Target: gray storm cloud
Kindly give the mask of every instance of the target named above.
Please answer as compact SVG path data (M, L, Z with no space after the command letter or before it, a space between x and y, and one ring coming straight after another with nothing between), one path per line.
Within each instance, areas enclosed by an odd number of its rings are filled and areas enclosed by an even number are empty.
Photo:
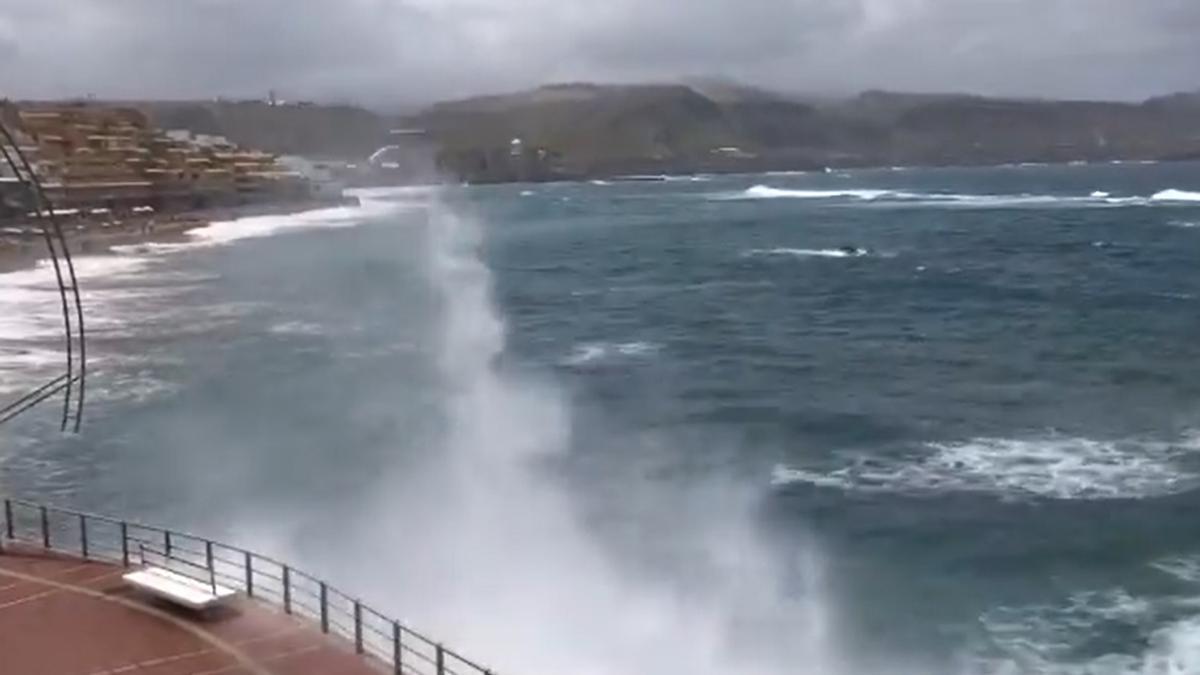
M1 0L0 5L0 94L12 97L162 97L257 96L272 88L292 97L354 100L367 103L417 102L568 80L638 81L714 75L785 90L842 93L870 88L1096 98L1134 98L1200 87L1200 3L1195 0L693 0L606 0L197 0Z

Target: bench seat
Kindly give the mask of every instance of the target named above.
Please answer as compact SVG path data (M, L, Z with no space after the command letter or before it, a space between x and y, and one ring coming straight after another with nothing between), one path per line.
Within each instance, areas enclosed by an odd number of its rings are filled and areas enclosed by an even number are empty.
M237 591L221 586L198 581L167 569L155 567L146 567L140 570L124 574L122 579L128 585L163 599L194 610L204 610L223 604L237 595Z

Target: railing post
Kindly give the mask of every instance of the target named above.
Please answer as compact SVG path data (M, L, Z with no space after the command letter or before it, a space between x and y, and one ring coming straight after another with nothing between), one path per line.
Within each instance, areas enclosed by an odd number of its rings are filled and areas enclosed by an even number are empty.
M206 563L210 576L210 582L214 596L217 595L214 559L213 552L213 544L211 540L205 540L205 547Z
M7 498L4 501L4 507L6 526L5 530L7 539L11 540L14 539L14 524L12 506L11 500Z
M80 513L79 518L80 531L81 549L82 556L86 561L89 557L89 552L87 532L87 525L86 516Z
M358 600L354 600L354 621L355 643L355 649L358 654L363 654L363 648L362 615L361 604Z
M43 506L39 506L41 532L43 545L45 549L51 549L47 507Z
M402 675L403 671L402 662L401 628L398 621L393 621L393 655L394 673L397 675Z
M120 528L122 552L122 561L124 567L129 567L130 563L128 540L128 524L124 521L120 521Z
M253 568L252 554L248 551L244 551L245 567L245 578L247 597L254 597Z
M291 601L290 576L290 568L286 565L284 565L282 571L283 595L285 613L292 614Z
M319 589L320 593L320 625L323 633L329 633L328 615L327 584L321 580Z
M440 643L436 647L436 669L437 675L445 675L445 667L444 648Z

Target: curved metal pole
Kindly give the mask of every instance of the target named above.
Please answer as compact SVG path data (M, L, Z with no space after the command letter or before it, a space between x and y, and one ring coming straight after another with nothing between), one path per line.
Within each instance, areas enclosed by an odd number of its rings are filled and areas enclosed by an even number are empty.
M64 399L61 429L65 431L71 416L70 411L73 383L79 382L73 431L78 432L81 426L86 380L86 337L81 298L76 274L67 244L52 204L31 165L6 125L0 120L0 134L5 142L14 149L10 154L4 144L0 144L0 152L19 181L23 168L27 177L25 186L34 199L34 210L42 224L42 232L49 252L59 288L65 329L67 361L66 393ZM80 356L79 375L75 376L73 337L71 315L62 268L63 261L66 266L75 307L80 344L79 348ZM54 245L56 239L62 249L62 262ZM19 166L12 154L20 161Z

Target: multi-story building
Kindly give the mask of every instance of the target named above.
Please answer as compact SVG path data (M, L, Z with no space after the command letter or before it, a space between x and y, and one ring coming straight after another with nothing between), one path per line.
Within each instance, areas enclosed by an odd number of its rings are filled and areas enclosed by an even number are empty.
M34 164L51 201L62 210L128 210L146 206L159 210L178 210L288 200L307 197L311 191L304 177L279 165L273 155L238 147L221 137L158 130L141 111L131 108L88 104L9 105L0 111L9 127L16 130L19 145Z

